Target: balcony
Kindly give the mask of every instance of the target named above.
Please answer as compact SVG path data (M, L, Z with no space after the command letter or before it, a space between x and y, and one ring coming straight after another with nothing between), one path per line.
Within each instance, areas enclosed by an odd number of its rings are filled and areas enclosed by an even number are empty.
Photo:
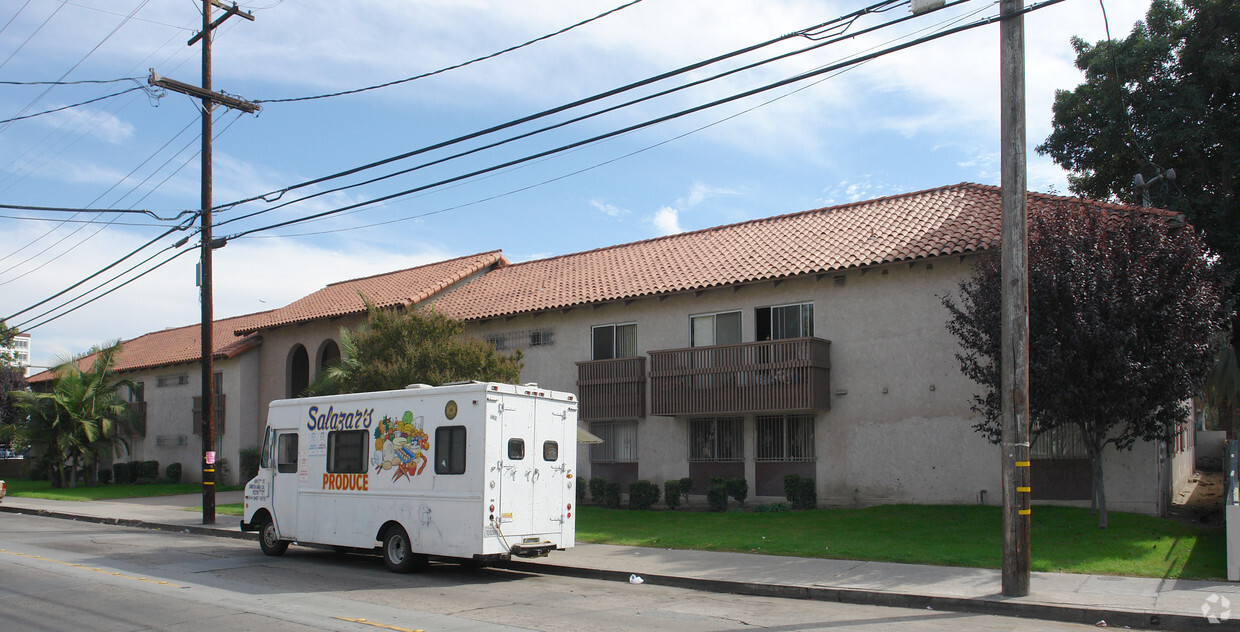
M826 410L830 405L829 362L830 341L814 338L797 338L783 340L657 351L649 352L651 362L652 414L664 416Z
M578 362L578 376L577 384L580 403L579 420L586 421L617 419L637 419L645 416L645 357L626 358Z
M118 434L123 437L130 438L139 438L145 436L145 432L147 412L146 401L138 401L136 402L129 402L126 404L129 409L132 416L131 423L124 423L118 426Z
M214 435L218 437L225 433L225 406L226 396L223 394L216 394L213 396L214 408ZM202 399L199 395L193 398L193 435L201 435L202 431Z

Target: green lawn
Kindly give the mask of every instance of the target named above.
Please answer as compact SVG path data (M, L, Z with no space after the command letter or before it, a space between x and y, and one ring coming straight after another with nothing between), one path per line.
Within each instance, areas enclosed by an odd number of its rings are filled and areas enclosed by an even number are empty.
M244 516L244 503L226 503L226 504L216 504L216 515ZM184 510L197 513L201 513L203 509L201 505L192 507L188 507Z
M999 507L894 505L859 509L826 509L780 513L617 510L582 506L577 517L577 542L582 542L811 557L994 568L1001 567L1001 515ZM1109 529L1098 530L1095 517L1086 509L1038 506L1032 511L1031 562L1033 571L1042 571L1192 579L1225 579L1225 534L1220 530L1206 530L1159 517L1109 512Z
M48 481L7 481L8 496L74 501L104 500L120 498L145 497L201 493L202 484L187 483L115 484L102 484L72 488L53 489ZM217 491L230 491L242 489L238 486L219 486Z

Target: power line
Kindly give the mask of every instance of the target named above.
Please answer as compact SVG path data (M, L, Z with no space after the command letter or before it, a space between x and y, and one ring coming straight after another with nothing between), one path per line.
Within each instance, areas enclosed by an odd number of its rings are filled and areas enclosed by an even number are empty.
M823 23L682 67L651 77L504 123L414 150L268 192L263 194L216 206L216 210L224 210L253 201L273 202L291 191L347 176L487 135L575 108L649 85L767 47L786 40L820 32L840 23L850 23L858 16L905 4L908 0L884 0L873 5Z
M341 213L471 178L542 158L665 122L774 89L802 81L961 32L989 25L1001 19L997 15L956 27L834 64L826 66L746 91L617 130L460 175L447 178L439 181L318 213L236 233L226 239L234 239L258 232L279 228ZM1020 11L1021 15L1059 3L1065 0L1045 0L1044 2L1029 6Z
M335 97L359 93L393 86L437 75L506 54L559 35L617 12L641 2L643 0L632 0L627 3L590 18L576 23L553 32L478 58L414 76L385 83L356 89L321 95L279 99L254 100L253 104L297 102Z
M30 311L67 293L114 267L160 240L175 232L186 229L196 217L176 227L171 228L108 265L65 289L45 299L12 314L3 320L10 322L17 316ZM156 253L156 255L169 249L183 245L188 237ZM94 289L92 289L72 300L77 300ZM34 317L39 318L49 312Z
M173 217L162 217L149 210L133 209L102 209L80 208L32 206L8 204L0 203L0 208L46 212L98 213L139 214L144 214L161 221L174 221L188 214L194 213L195 211L186 210Z
M144 77L126 77L117 79L99 80L52 81L30 81L26 82L14 81L0 81L0 85L26 86L49 85L76 85L99 84L117 83L129 81L139 82L145 79Z
M818 30L813 30L814 36L804 35L805 31L797 32L817 43L716 74L712 76L687 83L534 130L391 173L360 182L320 191L264 209L256 211L218 223L217 227L286 207L299 202L353 188L364 186L497 147L628 107L721 79L738 73L798 55L901 23L921 16L909 15L846 35L847 28L862 14L883 12L890 9L889 2L864 9L840 20L847 20L834 29L833 37ZM958 5L971 0L956 0L942 8ZM877 10L873 7L884 7ZM812 29L819 29L822 25Z
M144 86L139 85L122 91L103 96L77 103L35 113L15 117L8 119L0 120L0 124L5 124L63 111L116 97L139 90L145 90L153 96L159 97ZM53 84L56 85L64 85L62 84Z

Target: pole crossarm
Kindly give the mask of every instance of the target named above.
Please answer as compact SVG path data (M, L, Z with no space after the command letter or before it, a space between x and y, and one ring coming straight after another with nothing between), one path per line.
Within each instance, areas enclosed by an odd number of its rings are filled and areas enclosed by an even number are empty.
M225 11L225 13L211 23L205 31L201 31L197 33L187 41L187 45L192 46L203 37L205 33L212 31L226 20L229 16L236 15L253 22L255 19L252 13L240 11L239 7L235 2L230 6L216 0L209 0L212 5Z
M234 96L208 90L182 82L161 76L152 69L148 80L148 84L222 105L251 114L258 112L261 108L259 105Z

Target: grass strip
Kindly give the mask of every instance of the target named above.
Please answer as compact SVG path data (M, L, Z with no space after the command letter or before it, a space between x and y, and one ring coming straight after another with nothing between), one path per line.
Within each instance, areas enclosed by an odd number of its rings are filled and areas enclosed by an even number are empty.
M576 540L580 542L822 558L988 568L1001 568L1001 508L991 506L889 505L867 508L765 513L736 510L722 513L690 511L640 511L582 507L577 515ZM1184 579L1220 580L1225 578L1225 533L1158 517L1109 511L1109 528L1101 531L1089 509L1039 506L1032 511L1031 570L1039 571Z
M203 486L199 483L160 483L138 484L101 484L71 488L52 488L49 481L7 481L8 496L70 501L83 501L190 494L201 493ZM218 486L216 491L232 491L242 489L238 486Z

